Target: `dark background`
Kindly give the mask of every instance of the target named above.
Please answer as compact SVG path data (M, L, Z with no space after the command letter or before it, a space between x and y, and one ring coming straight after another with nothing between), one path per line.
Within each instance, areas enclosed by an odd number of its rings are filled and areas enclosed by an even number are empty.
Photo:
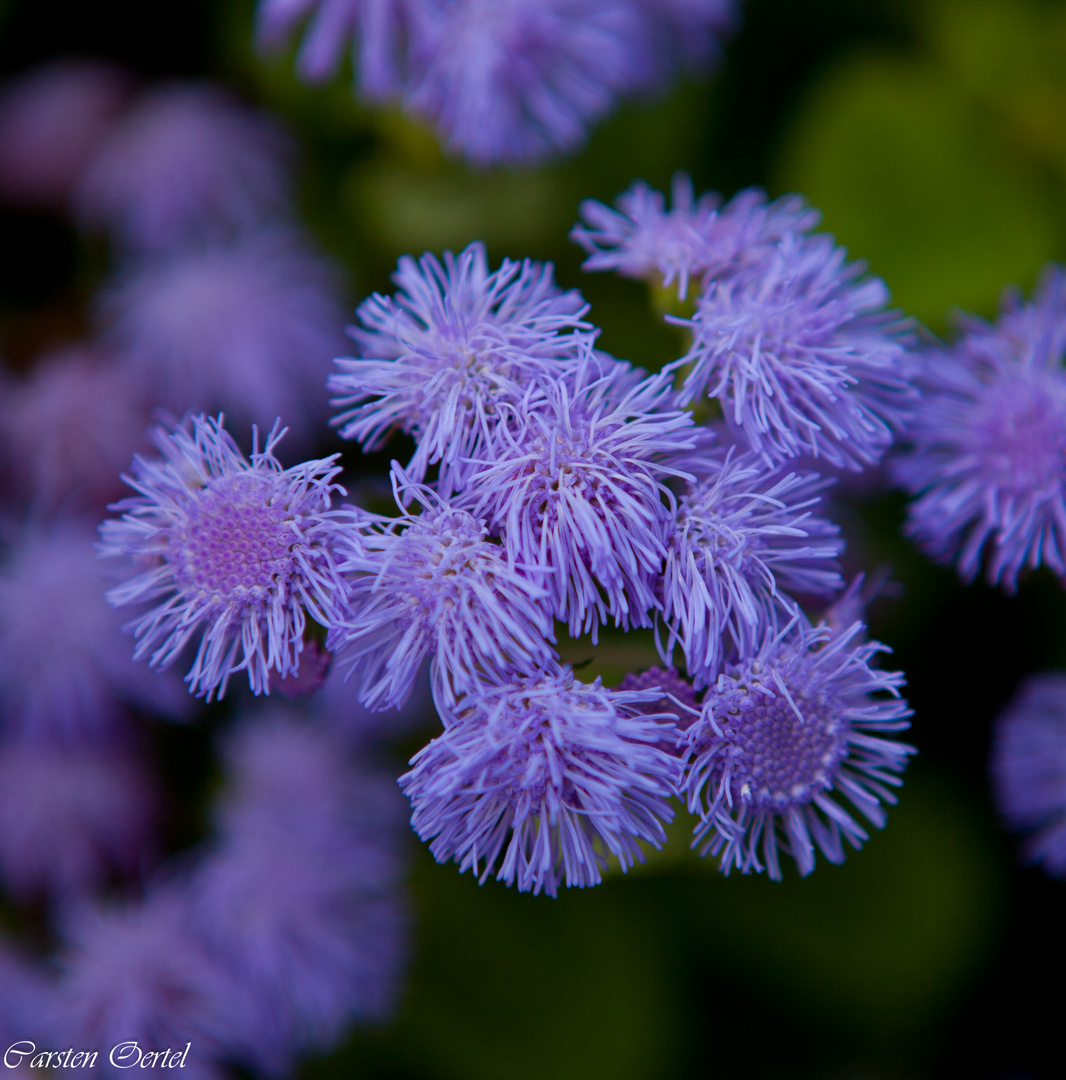
M1066 666L1066 603L1060 583L1038 571L1010 598L930 565L898 536L904 501L891 494L841 497L832 509L848 535L848 570L889 565L902 591L872 607L872 634L892 646L916 714L911 739L920 749L887 829L839 869L822 862L809 880L724 879L688 852L682 820L668 849L633 874L553 901L474 882L411 846L418 929L408 993L392 1026L356 1034L334 1057L306 1064L304 1076L444 1080L605 1077L629 1080L708 1076L1052 1078L1064 1075L1066 892L1017 860L1018 843L998 826L986 776L990 724L1025 673ZM266 65L251 55L249 3L9 0L0 6L0 74L5 78L57 55L90 55L121 60L145 79L208 77L285 116L304 146L300 196L306 222L350 270L352 304L372 289L386 289L396 256L486 240L491 254L553 259L562 283L583 288L609 351L653 368L676 355L681 338L656 319L644 285L580 273L580 253L565 239L582 197L610 200L637 176L662 189L678 168L690 171L698 189L800 191L824 212L824 227L886 279L896 302L936 333L949 333L953 306L993 316L1003 285L1031 288L1043 263L1066 256L1066 4L1022 0L937 2L750 0L715 78L682 83L662 99L629 105L597 130L581 155L543 170L474 173L442 156L433 138L397 114L365 112L350 100L347 73L326 88L304 89L291 76L291 57ZM14 368L84 328L84 310L104 263L59 217L0 212L0 352ZM176 735L168 765L194 798L208 771L206 738ZM608 677L647 654L647 642L606 639L594 662Z

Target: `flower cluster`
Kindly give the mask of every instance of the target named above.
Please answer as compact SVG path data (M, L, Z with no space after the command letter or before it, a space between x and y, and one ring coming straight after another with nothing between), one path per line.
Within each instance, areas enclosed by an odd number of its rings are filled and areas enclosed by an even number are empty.
M42 964L0 944L0 1030L19 1045L108 1048L119 1043L190 1048L180 1065L199 1076L222 1077L235 1065L258 1076L290 1076L302 1054L329 1050L352 1022L375 1022L394 1007L407 949L406 901L400 881L403 804L392 778L368 764L380 729L343 691L312 695L331 679L323 639L344 586L333 555L337 455L286 468L277 458L281 412L293 428L288 442L313 450L327 415L326 373L344 335L337 272L297 233L290 198L290 140L276 123L215 88L181 84L139 88L129 72L81 60L32 71L0 90L0 200L69 215L71 225L109 240L111 261L83 260L105 275L95 301L80 316L92 336L33 357L0 375L0 868L7 922L26 916ZM220 696L228 684L236 734L224 756L216 830L196 852L174 852L175 806L159 747L190 744L173 721L204 727L219 717L196 700ZM283 710L255 717L230 679L244 673L252 690L301 697ZM97 534L107 503L121 497L125 479L136 491ZM225 410L246 442L243 451L208 410Z
M662 85L678 66L704 67L718 55L720 40L734 24L734 0L455 0L260 0L257 12L258 41L264 52L276 51L307 21L296 63L302 77L317 82L335 74L349 50L359 93L368 99L398 99L410 114L433 123L448 147L476 164L538 161L581 144L589 124L610 112L620 96L648 91Z
M861 622L835 631L800 614L799 598L829 600L841 589L838 528L815 513L827 480L812 472L787 471L756 448L718 445L714 429L698 426L668 374L650 375L599 350L581 298L554 286L549 267L508 262L490 273L481 244L455 255L400 260L395 298L375 295L361 305L353 334L362 355L340 359L332 380L341 434L375 450L394 432L415 440L409 465L392 464L397 515L385 518L355 509L343 523L337 550L346 592L327 642L371 709L403 703L425 658L444 731L416 756L401 783L413 803L412 824L438 858L535 892L595 884L612 856L624 869L663 841L671 794L685 795L700 818L696 839L730 866L779 874L779 850L790 852L804 874L814 865L809 835L837 862L842 835L856 846L866 834L824 792L839 789L877 826L911 749L882 736L906 727L906 705L877 699L902 681L869 666L883 647L860 640ZM556 653L555 625L594 645L608 623L623 631L653 630L667 668L630 675L619 690L580 682ZM759 742L776 775L811 775L788 796L751 804L746 780L732 790L719 714L732 708L737 682L775 666L783 673L757 677L762 705L733 732L736 740ZM771 267L805 239L787 231L811 222L798 200L770 209L754 196L739 204L762 222L756 248L735 254L734 266ZM813 695L823 734L794 732L796 701ZM879 348L895 357L904 347L888 332ZM715 212L707 199L694 212L706 225Z

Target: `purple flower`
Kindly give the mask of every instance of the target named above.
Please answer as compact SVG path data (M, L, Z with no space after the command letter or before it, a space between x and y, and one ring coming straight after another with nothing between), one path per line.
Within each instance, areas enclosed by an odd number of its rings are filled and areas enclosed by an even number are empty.
M101 525L101 555L131 559L137 573L107 594L114 607L151 602L155 605L129 624L138 641L134 656L164 670L175 661L190 641L199 637L195 658L186 679L192 693L222 697L231 674L244 670L255 694L268 692L272 672L282 678L296 673L308 616L323 626L331 626L335 604L343 587L330 551L338 525L329 509L331 494L344 491L332 481L340 471L334 457L306 462L284 471L273 451L285 431L276 424L259 452L255 433L249 462L217 419L198 416L171 430L157 428L153 437L164 459L136 458L128 483L140 494L114 505L124 516Z
M691 402L704 395L721 401L726 420L736 434L771 463L806 453L855 470L877 462L907 418L912 393L905 375L904 323L884 308L888 294L879 278L861 277L862 265L845 263L845 252L825 236L803 237L787 234L755 264L709 283L693 320L675 320L691 329L695 341L687 354L664 370L685 370L681 402Z
M991 770L999 809L1011 829L1031 833L1025 849L1028 860L1040 863L1049 874L1058 877L1066 876L1066 674L1044 673L1027 679L997 719L992 750Z
M567 622L572 637L591 632L595 643L598 625L611 617L621 627L652 625L649 614L656 607L655 586L666 552L665 539L676 501L664 482L666 477L687 475L666 462L668 456L695 446L691 415L675 408L668 383L656 376L635 382L628 364L605 367L589 356L572 377L542 386L543 399L523 409L514 431L501 425L487 462L471 479L469 498L476 514L487 516L491 528L500 530L508 556L516 565L541 568L554 616Z
M120 473L135 452L143 446L148 413L135 385L103 352L90 346L72 346L40 359L28 379L7 386L0 402L4 462L13 493L29 510L30 516L48 516L79 511L97 512L121 492Z
M362 702L374 710L403 705L423 660L430 656L435 691L446 703L471 687L481 672L529 671L554 663L552 622L541 577L510 560L499 545L490 541L483 521L465 511L451 507L432 492L408 481L394 464L393 482L398 504L415 498L423 513L389 520L359 513L342 539L340 568L347 582L346 606L340 624L331 632L327 646L341 653L340 661L359 676Z
M904 677L870 668L870 661L886 647L874 642L854 644L864 627L858 622L842 634L800 623L799 616L782 631L768 633L758 654L729 666L705 695L702 718L686 733L692 757L685 788L690 811L701 814L695 836L705 854L720 855L722 870L767 871L772 879L781 878L780 852L792 856L802 876L814 869L816 847L834 864L844 860L843 840L858 849L869 834L831 794L843 795L875 828L884 826L884 803L896 803L892 788L902 784L899 776L914 748L886 737L907 728L911 711L897 693Z
M425 42L404 99L410 110L433 121L448 147L478 165L537 162L581 144L590 123L609 113L621 93L647 85L653 76L643 37L646 29L635 5L614 0L462 0L445 6Z
M722 39L734 29L737 19L738 0L636 0L637 5L645 14L645 32L649 41L657 45L662 79L668 78L679 63L693 69L705 70L720 56Z
M672 185L673 208L667 212L664 196L638 181L616 201L617 211L595 200L585 200L579 208L585 223L576 225L570 235L589 255L582 267L588 271L613 270L626 277L647 278L667 288L676 282L679 298L686 299L690 277L705 282L766 258L772 246L789 233L803 234L816 225L820 214L806 206L801 196L789 195L767 205L765 193L754 189L744 190L723 206L717 193L706 193L695 199L691 180L685 173L676 173Z
M396 300L376 294L361 304L357 313L362 326L351 329L364 359L338 359L339 372L327 382L343 411L335 418L343 437L357 440L365 450L378 449L397 430L415 436L416 452L406 469L413 479L422 482L430 465L440 463L439 490L444 497L461 488L469 471L468 459L482 455L502 415L522 401L535 374L552 380L576 357L578 346L592 327L581 319L588 307L576 291L561 291L554 283L551 264L506 260L490 274L484 244L474 242L457 257L446 251L443 265L430 253L416 261L403 257L393 278L399 289Z
M256 38L261 51L270 54L282 48L294 34L295 28L306 19L307 24L296 61L297 69L302 78L312 82L324 81L336 74L350 49L358 89L368 98L384 98L398 95L409 65L409 54L419 39L419 30L438 5L434 0L260 0L256 13Z
M1030 304L1009 293L1000 320L994 327L973 316L963 320L963 334L954 348L930 352L924 359L918 381L923 396L907 435L907 449L892 462L895 478L916 498L911 504L905 531L938 562L954 563L964 581L973 580L984 560L987 580L1014 592L1021 569L1046 564L1061 578L1066 576L1066 325L1066 270L1050 267Z
M667 662L680 643L689 673L698 687L713 683L732 647L743 657L751 656L782 613L790 618L795 605L782 589L810 595L828 595L843 585L834 561L842 547L837 526L811 514L828 482L811 473L800 474L769 470L755 454L730 451L705 458L706 475L683 496L669 535L661 589L666 639L660 647Z
M173 84L145 94L100 143L75 194L75 209L85 226L107 229L122 248L132 252L165 252L228 240L278 217L285 217L289 191L288 161L291 151L288 138L271 119L243 107L221 91L205 85Z
M27 742L99 746L124 736L128 707L179 717L188 714L188 701L178 681L151 674L131 660L121 617L110 609L104 597L107 585L93 551L93 535L89 526L69 520L48 529L27 529L12 547L0 575L0 715L7 738Z
M97 912L83 909L69 930L70 947L61 960L64 976L47 1020L54 1040L66 1046L99 1048L97 1067L105 1077L126 1076L125 1069L138 1064L138 1052L168 1049L179 1056L190 1042L182 1067L185 1080L222 1080L228 1074L220 1062L228 1057L227 1038L237 1019L232 984L226 972L185 927L185 896L180 890L154 893L140 906Z
M327 399L322 388L333 356L343 345L343 308L338 297L338 275L332 263L304 249L292 233L269 231L251 236L237 245L138 264L103 297L100 306L105 324L105 338L126 373L153 403L162 405L179 416L188 410L225 410L235 425L268 427L280 415L291 417L303 442L314 444L317 424L325 419Z
M21 205L62 209L92 153L127 100L131 90L131 77L121 69L99 61L65 59L34 69L6 85L0 93L0 197Z
M401 862L397 850L404 828L402 801L393 782L355 767L334 735L277 711L248 721L230 744L228 757L236 781L223 806L220 844L203 864L190 891L189 925L233 978L235 996L243 1003L237 1014L251 1019L239 1057L272 1076L289 1076L297 1053L331 1048L350 1021L380 1019L395 1005L407 944L406 906L397 886Z
M637 840L659 847L665 839L662 823L674 818L668 799L676 789L678 760L657 745L672 733L676 717L668 713L646 715L640 707L659 698L658 692L609 691L599 683L580 684L569 671L482 685L444 713L445 731L412 759L413 769L399 780L413 807L412 825L440 863L452 859L484 880L492 873L522 891L555 895L560 881L578 888L598 884L609 857L616 856L624 870L643 857Z
M35 744L17 745L6 742L0 746L0 875L8 892L21 902L51 896L64 902L84 896L105 882L109 870L130 874L143 867L152 850L158 803L152 778L136 755L123 751L96 752Z

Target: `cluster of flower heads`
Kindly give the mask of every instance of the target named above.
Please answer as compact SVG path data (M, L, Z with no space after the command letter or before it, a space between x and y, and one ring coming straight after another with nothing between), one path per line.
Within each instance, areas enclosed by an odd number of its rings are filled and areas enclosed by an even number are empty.
M299 35L301 39L295 63L302 78L317 82L334 76L349 55L358 93L368 100L396 100L411 114L433 124L448 147L476 164L535 162L578 146L590 124L611 112L620 97L657 90L681 67L706 69L719 55L721 39L732 29L736 16L736 0L260 0L257 10L257 38L262 50L271 54Z
M0 90L0 201L68 213L74 227L109 240L112 260L93 308L77 314L93 336L64 345L0 375L0 881L7 911L25 910L56 948L43 966L0 944L0 1030L12 1045L106 1047L138 1039L142 1047L192 1047L183 1064L201 1076L222 1076L230 1064L266 1077L288 1075L297 1056L333 1047L350 1022L380 1020L397 1001L408 938L402 882L402 798L370 752L381 725L361 708L304 630L326 623L340 583L324 534L339 470L330 457L285 470L275 457L281 411L292 425L291 441L313 446L329 412L324 383L345 322L336 272L296 231L288 187L292 147L280 126L213 87L180 84L140 89L127 72L80 60L37 70ZM175 670L151 671L182 655L193 637L191 689L219 694L234 669L263 690L272 671L286 694L303 700L258 716L238 700L214 831L200 850L168 863L175 806L157 761L158 724L205 719ZM248 434L257 422L266 436L247 457L216 423L164 423L155 434L158 462L145 435L158 408L172 415L223 407ZM108 604L107 593L120 601L170 596L172 606L124 629L129 614ZM128 479L138 491L102 542L95 526L124 488L120 475L139 453ZM137 550L133 576L98 548L111 555ZM418 694L408 715L416 723L426 695Z
M625 273L655 273L701 289L692 337L709 343L711 300L749 335L734 341L729 395L735 423L700 425L685 404L714 380L719 353L651 375L603 352L581 296L555 285L550 265L506 260L493 271L480 243L459 253L400 260L394 296L371 295L357 310L357 356L339 358L330 382L340 435L374 451L401 434L414 446L408 462L392 462L392 513L334 504L333 462L314 460L284 471L268 447L245 459L219 421L197 416L156 434L161 460L138 459L129 481L138 491L103 528L104 554L126 557L131 576L109 594L115 604L142 604L134 624L138 654L167 669L187 647L190 689L211 697L243 670L256 693L280 689L319 664L322 640L364 706L376 711L404 705L425 663L443 731L416 755L400 784L412 802L412 824L438 858L535 892L596 884L612 858L625 868L662 843L678 797L697 815L696 844L730 868L781 875L782 851L808 874L817 848L834 863L867 835L857 817L879 828L911 749L893 737L908 725L900 675L876 668L883 647L864 638L858 582L816 623L799 603L829 604L842 589L839 529L817 512L827 479L788 460L800 454L855 468L877 461L910 410L907 325L883 309L884 291L825 237L809 235L814 216L795 197L775 205L746 192L720 211L712 198L694 200L682 183L675 212L641 188L623 199L619 213L586 206L586 219L603 227L576 231L603 267L612 243ZM616 689L580 680L559 656L557 632L595 644L603 626L654 636L665 664Z

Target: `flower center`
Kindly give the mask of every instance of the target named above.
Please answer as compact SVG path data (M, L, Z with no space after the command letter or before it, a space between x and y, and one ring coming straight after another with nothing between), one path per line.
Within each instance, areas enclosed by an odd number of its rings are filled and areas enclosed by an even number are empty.
M214 481L203 490L186 512L185 521L174 528L171 538L171 560L178 583L188 591L209 595L217 604L263 604L273 598L296 571L292 551L294 535L289 525L290 515L283 507L269 503L273 488L257 478L245 475Z
M793 686L791 691L800 716L780 691L772 698L756 694L718 720L728 745L734 793L758 806L780 808L807 802L816 791L831 788L836 769L846 754L847 725L841 718L841 707L832 695L812 687L805 693L798 694Z

